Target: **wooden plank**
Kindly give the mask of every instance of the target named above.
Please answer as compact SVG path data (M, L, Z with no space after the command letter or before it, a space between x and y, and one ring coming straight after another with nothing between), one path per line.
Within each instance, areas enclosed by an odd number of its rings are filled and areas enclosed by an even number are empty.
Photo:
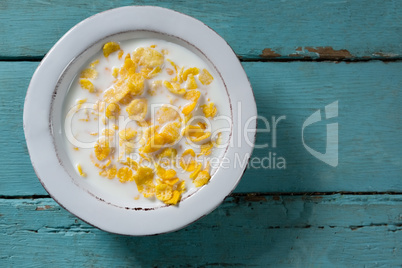
M62 0L48 1L21 1L3 0L0 4L0 58L42 57L61 36L81 20L104 10L127 5L154 5L173 9L201 20L220 34L233 48L237 54L245 59L310 58L333 59L365 59L369 58L392 59L401 59L402 30L401 23L402 2L397 0L388 1L368 0L362 2L325 0L303 1L294 0L284 1L268 1L264 0L252 1L164 1L154 0L145 2L125 0L119 1L80 1L76 0L67 2Z
M0 199L0 225L2 229L0 236L0 263L1 267L30 265L34 267L50 266L56 262L58 266L137 267L206 267L224 266L247 267L313 267L344 266L395 267L402 263L402 223L401 214L402 196L349 196L336 195L332 196L285 196L279 197L265 196L241 198L229 198L212 213L186 228L173 233L150 237L127 237L106 233L90 226L77 219L49 199L25 200L10 200Z
M389 63L377 62L338 64L328 62L258 63L243 63L253 87L259 114L267 118L270 123L271 132L257 134L257 145L268 143L269 148L255 149L253 156L263 160L264 169L259 165L250 166L235 192L286 192L381 191L402 191L402 145L400 136L402 124L400 113L402 78L400 74L402 62ZM46 194L37 180L29 161L22 128L22 114L24 97L29 80L38 63L31 62L1 62L0 67L0 144L2 150L0 157L0 195L25 195ZM339 122L339 165L335 167L330 166L311 155L304 147L301 136L302 125L309 116L320 108L325 119L324 106L335 101L339 101L339 117L327 121L330 123ZM326 134L326 119L305 129L305 143L316 151L325 152ZM277 133L276 148L272 144L273 130L272 117L287 116L277 124ZM273 165L273 158L279 159L281 156L286 162L286 170ZM267 161L271 152L271 168ZM264 126L261 120L260 129Z

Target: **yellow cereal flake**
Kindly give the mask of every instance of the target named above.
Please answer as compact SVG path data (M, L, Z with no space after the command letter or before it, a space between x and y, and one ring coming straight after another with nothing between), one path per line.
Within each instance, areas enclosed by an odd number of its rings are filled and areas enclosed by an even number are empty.
M205 127L204 126L199 124L200 125L188 125L184 130L184 135L188 138L193 142L198 142L208 138L211 136L211 132L207 131L205 131Z
M159 66L156 67L152 69L153 68L142 68L140 72L141 72L142 76L147 79L150 79L156 76L160 73L161 69Z
M201 152L197 155L199 156L203 155L207 156L211 154L213 146L213 143L210 141L205 143L200 146Z
M207 85L211 84L214 78L213 77L206 69L203 69L201 73L200 73L198 77L200 82L202 83L200 84Z
M87 177L87 174L84 172L83 171L81 164L77 164L77 169L79 173L79 175L83 177Z
M88 69L85 69L81 72L80 77L81 78L96 79L98 74L98 73L95 69L91 68L86 68Z
M90 67L93 68L95 68L99 63L99 59L96 60L91 63L90 62Z
M119 141L119 145L124 147L126 153L132 153L134 150L135 146L134 142L131 142L137 134L137 131L134 130L130 128L128 128L121 130L119 133L120 140Z
M154 182L153 184L154 173L152 169L148 167L140 166L137 171L133 176L133 178L136 182L138 191L144 195L144 197L149 197L153 195L154 193Z
M200 91L194 90L190 90L186 92L183 97L187 100L191 100L193 102L187 105L182 109L182 113L185 115L189 115L194 109L195 108L199 98L200 98L201 94Z
M123 183L134 180L132 174L133 176L132 170L130 168L126 167L123 167L119 169L117 173L117 177L118 177L120 182Z
M187 81L187 79L190 73L191 74L194 76L199 74L199 69L195 67L194 67L186 69L183 73L182 76L183 81Z
M184 180L182 181L176 185L175 189L181 193L185 192L186 190L185 182Z
M117 104L113 103L108 105L105 112L105 116L110 119L115 118L120 114L120 106Z
M81 87L82 88L87 90L91 93L95 92L95 88L93 84L90 80L86 79L81 79L80 78L79 83Z
M171 93L179 95L182 95L186 93L186 90L184 88L180 88L180 84L178 83L170 83L170 82L165 80L163 83L163 84Z
M176 171L172 169L168 169L168 170L165 169L159 165L156 164L155 166L156 168L156 172L157 176L164 180L170 180L175 178L176 176Z
M153 126L146 123L148 122L144 121L139 121L138 124L139 122L142 126L142 137L140 141L141 146L142 145L146 145L145 144L151 136L155 135L157 130L158 130L159 126Z
M126 81L120 80L122 81L119 81L111 88L106 91L105 91L103 96L105 101L109 103L116 103L123 99L130 91L130 88L127 86Z
M174 62L169 59L166 60L171 64L177 74L178 67Z
M136 70L137 66L135 62L130 58L130 57L128 53L128 57L125 58L123 66L120 68L119 73L122 78L125 78L136 73Z
M164 61L164 57L163 54L152 48L148 48L140 47L135 50L133 54L133 58L136 63L140 66L148 67L153 69L154 68L162 65Z
M117 173L117 169L116 166L112 166L112 167L105 169L104 169L101 171L99 173L100 176L107 177L109 179L113 179L115 178Z
M190 73L188 76L186 87L187 89L192 90L197 89L198 87L198 86L194 77L193 74Z
M113 77L116 78L118 77L119 73L119 68L113 67L112 72Z
M147 106L148 102L147 99L134 99L126 108L126 110L130 118L130 119L137 120L144 120L146 116L147 112Z
M126 141L132 140L137 134L137 131L134 130L130 128L126 128L124 129L119 132L119 136L121 140Z
M222 132L219 132L217 135L216 139L214 143L215 146L221 145L222 143Z
M181 67L179 72L177 74L177 70L176 72L176 76L170 80L173 82L176 82L180 84L183 83L183 80L182 76L184 71L184 67Z
M156 117L159 124L165 124L163 123L174 121L179 119L180 117L180 115L178 111L174 108L170 106L166 106L166 105L158 109L158 110L156 113Z
M200 163L198 163L194 170L190 175L190 177L189 175L190 179L195 179L198 175L200 172L202 168L202 164Z
M183 170L190 172L194 171L196 167L196 161L194 160L195 156L195 154L193 150L191 149L186 149L182 154L180 161L180 166L181 166Z
M109 146L109 141L105 137L101 137L96 143L94 147L95 151L95 155L99 161L101 161L105 159L110 153L111 152L111 148Z
M181 193L179 191L175 190L174 189L172 197L168 200L163 202L166 204L171 205L175 205L180 201L181 197Z
M179 178L175 177L175 178L168 180L161 180L157 179L158 184L159 183L163 183L173 186L178 182L179 182Z
M81 108L82 104L84 104L87 100L87 98L83 99L81 99L76 101L77 105L77 107L76 105L77 110Z
M203 105L200 106L202 109L205 116L205 117L209 118L213 118L216 114L217 113L217 109L214 104L215 103L211 102L210 103Z
M196 102L193 102L189 104L184 107L183 106L182 113L187 116L188 115L193 111L197 104Z
M128 158L127 156L126 161L120 162L124 165L129 167L134 170L138 170L139 165L138 164L137 162L133 160L129 157Z
M160 153L156 155L156 159L162 164L167 165L174 163L175 163L175 159L177 155L177 150L173 148L169 147L168 148L164 148Z
M172 186L165 184L160 184L156 185L156 197L160 200L164 202L170 200L173 196L173 190Z
M103 135L110 141L112 137L113 139L115 132L113 129L106 129L108 128L104 129L102 132L102 136Z
M104 164L100 163L94 158L92 154L91 153L90 158L91 160L94 165L98 168L103 170L104 169L110 166L111 162L111 159L107 159L109 160Z
M146 143L141 149L141 152L146 154L155 152L160 149L166 144L165 137L158 133L156 133L156 134L150 137Z
M126 96L119 100L119 103L123 105L128 105L134 98L135 97L131 94L127 94Z
M119 50L120 50L120 45L118 43L114 42L110 42L106 43L103 47L103 51L104 57L106 57L107 58L110 54Z
M200 187L208 183L210 179L210 175L208 171L202 170L204 171L199 172L196 178L193 182L196 187Z
M124 54L124 51L123 50L119 50L118 55L118 59L121 59Z
M165 144L169 144L171 145L181 138L180 128L181 124L178 122L171 122L173 123L169 123L162 129L160 134L164 139Z
M133 96L137 96L142 94L144 90L144 78L141 74L137 73L129 76L127 82L127 87L128 87L130 92Z

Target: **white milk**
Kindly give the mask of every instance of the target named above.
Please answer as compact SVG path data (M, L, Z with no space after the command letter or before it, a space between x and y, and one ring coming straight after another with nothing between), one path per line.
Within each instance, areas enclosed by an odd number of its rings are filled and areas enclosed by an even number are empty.
M214 133L221 132L223 144L228 142L230 134L230 105L226 90L218 74L212 65L202 59L194 53L183 47L173 43L158 39L136 39L128 41L121 42L120 46L124 54L119 61L117 52L110 54L108 58L104 57L101 50L83 66L71 86L64 104L64 116L71 126L71 129L65 129L65 149L76 171L78 180L85 180L91 192L100 198L117 206L150 208L164 206L163 202L154 198L145 198L138 191L135 182L120 183L117 177L111 180L99 175L100 170L92 162L90 157L91 153L94 158L94 144L99 137L90 134L102 133L103 129L111 128L114 122L108 121L106 126L102 121L102 115L98 115L92 106L103 97L103 92L112 86L115 79L112 74L113 67L119 68L123 65L125 54L134 52L138 47L148 47L152 45L156 45L155 49L160 52L164 49L168 51L162 70L157 76L145 82L145 88L141 98L148 99L148 109L147 118L154 119L154 112L151 105L169 104L170 100L178 97L171 93L163 86L158 89L156 95L152 96L147 92L154 80L170 80L171 76L167 75L166 68L174 69L166 59L170 59L181 68L197 67L200 71L206 68L215 79L210 85L204 86L196 79L201 96L196 107L192 113L193 117L204 116L200 106L209 102L213 102L217 108L215 119L208 119L211 126L212 139L215 139ZM79 75L83 69L89 68L89 63L99 60L95 68L98 73L97 79L90 79L100 94L90 93L79 85ZM176 169L178 178L186 181L187 191L182 195L182 199L197 190L189 176L190 172L184 172L180 167ZM186 143L186 139L182 138L174 147L180 156L183 151L189 148L193 149L196 154L200 152L199 146L194 147ZM212 154L207 158L215 158L215 162L221 159L227 147L222 148L212 148ZM123 166L117 162L119 148L118 143L118 132L124 128L120 127L116 132L116 146L114 163L118 169ZM129 119L127 126L138 131L137 139L140 135L137 124ZM120 105L121 111L120 115L127 120L126 105ZM76 167L79 163L87 176L82 178L79 174ZM175 103L175 106L183 106L190 102L182 99ZM78 111L77 107L77 100L87 99ZM216 164L210 168L211 179L217 168ZM130 157L138 162L138 155L134 154ZM223 116L228 119L218 119Z

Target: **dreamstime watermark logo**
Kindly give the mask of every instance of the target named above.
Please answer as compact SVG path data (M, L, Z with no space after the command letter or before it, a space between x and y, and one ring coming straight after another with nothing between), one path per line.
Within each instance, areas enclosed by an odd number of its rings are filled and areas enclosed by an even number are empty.
M242 103L238 102L235 110L239 112L232 116L219 115L212 118L203 116L186 117L177 106L166 104L153 104L149 106L148 116L151 120L146 120L142 117L124 116L120 113L113 114L113 110L107 114L109 103L91 103L79 104L71 108L66 116L64 124L64 132L69 142L76 148L93 150L97 146L101 146L100 141L106 142L119 157L125 159L129 157L134 161L151 166L164 165L168 163L175 163L177 167L192 165L192 161L186 162L182 154L185 149L190 148L194 150L195 154L192 159L204 166L209 165L212 169L219 168L226 169L235 168L268 169L285 170L287 166L287 159L280 147L285 140L278 138L278 130L286 119L286 115L266 117L259 115L248 118L242 118ZM322 120L321 111L317 110L305 120L302 126L301 133L303 145L308 152L318 159L333 167L338 166L338 123L327 124L326 153L320 153L307 145L304 138L304 129ZM165 148L178 148L178 155L168 161L150 157L144 157L144 149L148 145L147 150L153 155ZM338 100L325 107L325 119L338 117ZM256 153L252 156L241 148L249 148L254 146ZM170 118L166 123L158 122L158 118L165 115ZM166 143L156 138L159 134L164 135L164 139L171 139ZM134 129L136 134L132 137L126 137L131 134L124 129ZM225 154L226 148L234 148L233 154ZM220 153L214 154L207 150L209 146ZM175 126L167 130L167 125L174 122L178 122ZM264 142L255 139L254 131ZM159 114L164 106L164 114ZM258 128L255 127L258 121Z

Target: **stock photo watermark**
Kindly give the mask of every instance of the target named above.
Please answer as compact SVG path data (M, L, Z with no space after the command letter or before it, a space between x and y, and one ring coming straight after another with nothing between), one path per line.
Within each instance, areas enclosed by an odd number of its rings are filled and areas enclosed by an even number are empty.
M66 116L64 124L64 130L67 140L75 148L92 150L101 142L107 142L110 147L125 159L129 158L144 165L189 165L193 163L181 155L170 155L166 158L155 158L146 156L144 149L147 145L151 149L145 152L156 153L164 148L175 148L183 138L187 147L202 152L192 155L196 162L206 164L214 169L219 168L225 169L240 168L283 170L287 168L286 155L282 155L276 150L282 145L278 143L278 130L287 119L286 115L266 117L260 115L250 118L243 122L240 115L239 118L222 115L211 118L203 116L196 116L188 119L177 106L166 104L151 104L151 120L121 115L117 116L101 116L114 104L104 103L86 103L86 105L76 105L69 110ZM338 166L338 123L332 123L326 124L326 144L324 153L315 150L308 145L305 140L305 129L320 121L338 117L338 100L325 106L323 114L319 109L306 118L301 127L301 141L306 151L319 160L333 167ZM167 126L161 126L158 131L158 123L155 116L161 107L166 107L177 113L177 130L166 130ZM257 136L269 137L269 142L255 143L254 150L260 150L257 156L235 152L229 159L225 154L226 148L242 148L242 146L252 146L256 138L252 135L255 131ZM162 143L158 141L158 134L176 137ZM77 129L82 129L83 126L89 127L94 131L87 131L85 135L77 135ZM135 138L127 138L128 132L120 131L129 128L135 129ZM242 103L238 103L238 111L241 116ZM232 135L235 131L239 137L235 140ZM218 153L211 153L211 148L217 149ZM88 123L90 116L96 119ZM258 128L255 127L258 120ZM101 137L108 137L102 140Z

